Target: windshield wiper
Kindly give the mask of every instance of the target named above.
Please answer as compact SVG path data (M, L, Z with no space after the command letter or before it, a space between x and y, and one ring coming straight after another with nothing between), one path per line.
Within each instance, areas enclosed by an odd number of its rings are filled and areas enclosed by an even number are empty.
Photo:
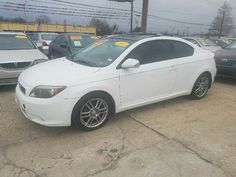
M94 67L95 66L91 63L87 61L83 60L78 60L74 61L76 62L83 65Z

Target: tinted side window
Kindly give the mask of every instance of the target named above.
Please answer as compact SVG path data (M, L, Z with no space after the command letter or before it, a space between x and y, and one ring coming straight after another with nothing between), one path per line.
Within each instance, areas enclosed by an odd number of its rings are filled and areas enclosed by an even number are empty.
M157 41L152 41L146 42L138 46L129 53L126 57L127 60L127 58L131 58L138 59L140 62L140 64L144 64L156 62L166 60L175 58L174 57L174 46L167 40L155 40Z
M34 34L32 37L32 40L37 41L38 39L38 34Z
M200 47L200 46L197 41L196 41L192 39L184 39L186 40Z
M191 56L193 55L194 51L193 47L192 47L189 45L182 42L176 41L174 42L172 43L174 43L175 51L175 58L179 58Z
M64 40L64 36L61 35L57 37L53 42L54 43L58 45L60 45Z

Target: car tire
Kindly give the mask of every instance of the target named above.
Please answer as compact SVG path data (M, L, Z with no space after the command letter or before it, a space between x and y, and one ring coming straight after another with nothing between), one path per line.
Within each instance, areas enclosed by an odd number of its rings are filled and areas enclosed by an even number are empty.
M99 92L95 92L87 95L81 98L75 106L72 113L72 125L77 128L82 130L89 131L94 130L103 126L107 121L110 117L113 112L113 104L111 98L105 94Z
M51 60L55 59L54 55L50 52L49 57L50 61Z
M191 94L191 98L195 100L202 99L207 93L211 85L211 78L210 74L206 73L204 73L200 75L196 81L193 87Z

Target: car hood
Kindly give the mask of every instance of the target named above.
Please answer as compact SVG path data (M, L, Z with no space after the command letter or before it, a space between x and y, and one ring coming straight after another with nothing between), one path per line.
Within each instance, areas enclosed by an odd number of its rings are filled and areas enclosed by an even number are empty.
M236 61L236 49L222 49L224 50L219 50L215 52L215 59L225 59L223 58L231 59L235 59Z
M201 47L207 50L209 50L213 52L214 52L218 50L223 49L219 46L203 46L205 47Z
M30 86L34 87L40 85L65 86L69 86L78 85L89 81L89 77L94 77L94 75L93 74L100 70L100 68L90 67L83 65L75 63L65 58L60 58L58 59L57 59L38 64L24 71L20 76L19 80L20 82L22 81Z
M33 49L29 50L0 50L0 63L16 62L25 61L33 61L37 59L48 59L42 52L37 49Z

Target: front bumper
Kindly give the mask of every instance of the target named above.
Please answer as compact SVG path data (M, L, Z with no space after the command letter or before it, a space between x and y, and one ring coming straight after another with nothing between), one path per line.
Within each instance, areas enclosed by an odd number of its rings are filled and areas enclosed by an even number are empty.
M7 85L16 84L19 76L22 71L23 70L9 70L1 69L0 67L0 85Z
M25 117L36 123L46 126L52 127L65 126L70 126L71 124L71 115L73 107L74 101L73 99L66 99L59 97L56 96L52 98L48 99L44 99L34 98L27 96L27 91L26 94L25 94L20 90L19 83L16 88L16 98L15 96L16 101ZM28 91L29 87L25 84L22 84Z

